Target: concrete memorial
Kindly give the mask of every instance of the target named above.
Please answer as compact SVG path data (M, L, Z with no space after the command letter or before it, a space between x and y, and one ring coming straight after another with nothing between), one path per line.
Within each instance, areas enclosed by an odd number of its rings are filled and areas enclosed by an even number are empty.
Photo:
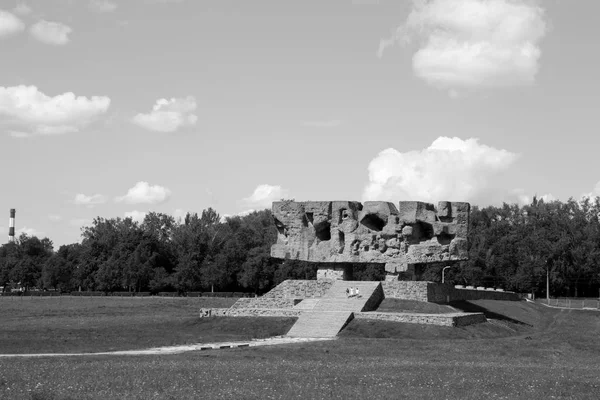
M273 203L272 212L278 232L278 239L271 249L271 256L275 258L300 260L320 263L318 278L347 279L349 274L348 263L383 263L389 280L398 279L399 274L408 272L415 280L418 268L426 264L468 260L467 239L470 209L469 203L441 201L436 207L429 203L413 201L401 201L397 209L393 203L381 201L370 201L362 203L354 201L282 201Z

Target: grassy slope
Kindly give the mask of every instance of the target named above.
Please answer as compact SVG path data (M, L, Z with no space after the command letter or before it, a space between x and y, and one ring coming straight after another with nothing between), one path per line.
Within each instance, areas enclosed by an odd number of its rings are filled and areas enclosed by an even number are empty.
M539 305L534 305L523 302L480 300L475 301L464 301L452 303L452 307L461 311L470 312L483 312L490 322L457 328L429 325L423 325L382 321L354 320L341 332L340 337L389 338L421 339L425 340L491 338L511 336L530 333L545 328L549 322L548 315L554 311ZM411 302L400 301L392 303L393 308L388 305L388 308L400 313L400 308L407 308L411 306ZM450 307L429 303L424 303L419 309L437 310L446 310Z
M452 340L443 337L438 340L346 338L338 341L232 350L199 352L167 356L105 357L47 359L0 359L0 398L76 399L85 398L171 399L188 398L302 399L309 398L395 398L418 399L443 398L478 399L485 398L530 399L565 398L574 399L595 399L600 397L600 313L544 309L534 305L517 303L522 318L536 323L527 335L493 339ZM496 311L517 309L509 305L486 305Z
M224 298L126 298L96 297L92 298L65 297L61 298L4 298L0 300L0 353L73 352L89 352L146 348L150 347L213 341L242 340L285 334L296 319L288 318L267 318L263 319L245 318L198 318L199 307L230 307L236 299Z

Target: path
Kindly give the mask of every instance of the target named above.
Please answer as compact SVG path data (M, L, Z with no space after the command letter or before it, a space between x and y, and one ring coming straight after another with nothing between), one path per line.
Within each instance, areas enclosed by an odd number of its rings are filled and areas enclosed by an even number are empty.
M45 353L23 354L0 354L0 358L23 358L46 357L94 356L99 356L110 355L114 356L141 355L150 355L177 354L186 352L203 350L224 349L289 344L329 340L333 340L335 338L307 338L274 337L263 339L256 339L251 341L241 342L226 342L186 345L159 347L141 350L112 351L108 352L84 353Z

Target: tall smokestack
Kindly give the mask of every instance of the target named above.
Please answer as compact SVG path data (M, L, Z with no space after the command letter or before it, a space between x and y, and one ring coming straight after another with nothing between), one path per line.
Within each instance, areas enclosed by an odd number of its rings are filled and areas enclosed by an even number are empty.
M15 216L16 210L14 209L10 209L9 231L9 242L14 242L15 238Z

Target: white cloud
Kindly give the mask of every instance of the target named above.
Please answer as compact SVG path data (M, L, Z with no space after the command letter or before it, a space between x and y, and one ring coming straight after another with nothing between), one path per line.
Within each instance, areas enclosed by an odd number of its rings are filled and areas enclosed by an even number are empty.
M428 147L419 151L410 151L403 153L391 148L382 151L371 161L368 168L369 182L363 191L363 200L385 200L389 201L412 200L435 202L443 200L458 201L479 201L485 203L493 202L499 194L506 195L502 188L496 187L494 177L511 166L518 157L516 153L479 144L475 138L464 140L457 138L439 137Z
M257 211L255 209L248 209L250 210L245 210L238 213L232 215L230 214L224 214L220 217L220 221L221 223L225 223L227 220L227 218L236 217L236 216L243 217L253 213Z
M415 74L429 84L444 89L472 89L482 87L493 87L528 84L533 82L538 71L541 52L539 43L547 31L544 11L535 1L517 0L413 0L412 10L404 24L399 27L394 37L380 41L379 56L386 48L399 41L405 44L417 40L419 48L413 56L413 69Z
M21 15L27 15L31 13L32 11L31 7L24 3L19 3L13 10L14 13Z
M173 214L173 218L174 218L176 222L180 222L184 220L187 214L187 212L182 209L176 209Z
M49 135L76 132L89 124L96 118L107 111L110 105L110 98L102 96L93 96L89 98L82 96L77 96L73 93L69 92L52 97L48 96L40 91L34 86L21 86L11 87L0 87L0 121L16 125L18 129L11 131L12 137L21 137L35 135Z
M113 2L106 0L90 0L89 7L91 11L102 13L106 13L115 11L117 9L117 5Z
M41 238L46 236L44 232L39 231L33 228L30 228L26 226L16 230L15 235L17 237L24 233L25 234L31 237L34 236Z
M183 127L195 125L198 118L194 113L197 106L195 98L191 96L184 98L159 99L153 107L152 112L145 114L141 113L136 115L132 121L136 124L146 129L161 132L173 132Z
M62 220L62 216L54 214L50 214L49 216L48 214L48 219L52 221L53 222L58 222Z
M22 32L25 28L25 24L17 17L11 13L6 11L0 10L0 38L13 35Z
M134 221L139 223L143 222L147 212L143 212L135 210L132 210L134 211L124 213L125 218L130 218Z
M126 195L114 198L116 202L123 202L129 204L156 204L163 203L168 200L171 195L171 191L167 188L157 185L151 186L149 183L142 181L135 183L135 186L129 189Z
M42 20L30 26L30 34L36 39L43 43L53 45L66 45L70 40L68 36L73 31L70 27L61 23Z
M341 126L342 122L341 120L326 120L324 121L304 121L302 125L306 127L325 128L329 128Z
M72 203L78 205L83 205L92 208L97 205L105 203L107 200L106 196L100 194L96 194L89 196L80 193L76 195Z
M596 197L600 197L600 181L596 183L596 184L592 190L591 192L581 194L580 199L581 200L586 199L584 198L589 198L592 200Z
M94 220L83 218L79 219L71 219L69 222L70 225L76 227L81 227L88 226L92 225L93 221Z
M272 205L272 202L281 200L282 198L286 198L290 195L287 190L281 188L281 186L276 186L265 184L261 184L255 188L254 192L248 197L243 199L244 203L256 209L263 209L267 208L270 209ZM254 211L253 209L248 212Z

